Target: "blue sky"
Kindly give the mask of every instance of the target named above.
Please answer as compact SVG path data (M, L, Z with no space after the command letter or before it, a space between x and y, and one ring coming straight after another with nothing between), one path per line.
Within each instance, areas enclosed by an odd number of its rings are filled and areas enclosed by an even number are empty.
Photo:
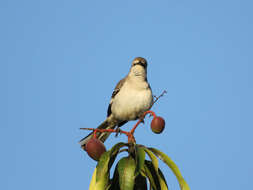
M166 120L166 130L160 135L153 134L149 128L150 119L136 130L137 143L158 148L170 156L178 165L191 188L195 190L231 189L229 190L250 189L253 169L252 137L253 87L253 54L252 1L228 0L155 1L145 0L112 1L58 0L53 1L43 0L34 1L30 0L9 0L0 2L0 51L1 117L0 121L1 131L0 146L1 150L0 165L0 189L8 190L21 189L29 190L56 189L88 189L90 179L96 163L87 156L79 147L77 141L88 132L79 130L80 127L95 127L104 120L112 91L118 80L125 76L129 70L132 59L137 56L145 57L148 61L148 78L154 94L158 95L164 90L169 91L152 109ZM165 165L161 163L161 167L166 176L171 190L179 189L176 179ZM112 137L106 143L107 149L119 141L127 141L126 137L121 136L117 138ZM134 122L130 122L123 129L130 129Z

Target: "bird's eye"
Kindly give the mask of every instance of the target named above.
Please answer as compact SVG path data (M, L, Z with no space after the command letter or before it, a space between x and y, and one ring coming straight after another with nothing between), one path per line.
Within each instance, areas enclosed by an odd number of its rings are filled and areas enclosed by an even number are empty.
M133 60L135 61L132 63L137 64L139 63L139 60Z

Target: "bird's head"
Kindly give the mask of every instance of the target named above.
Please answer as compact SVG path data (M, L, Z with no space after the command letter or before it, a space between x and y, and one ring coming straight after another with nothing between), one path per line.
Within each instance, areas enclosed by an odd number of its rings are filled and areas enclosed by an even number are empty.
M146 59L145 59L141 57L137 57L133 60L132 64L132 68L133 67L137 65L143 66L146 70L147 66L147 62Z
M144 79L145 80L146 80L147 70L147 63L146 59L145 59L141 57L137 57L133 60L129 75L132 76L133 76Z

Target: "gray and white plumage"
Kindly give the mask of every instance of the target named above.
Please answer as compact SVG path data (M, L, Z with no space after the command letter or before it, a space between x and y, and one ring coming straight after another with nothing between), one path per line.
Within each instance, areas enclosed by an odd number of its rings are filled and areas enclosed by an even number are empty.
M138 57L133 60L132 65L129 72L127 76L118 82L113 92L107 112L107 118L103 123L98 126L99 129L112 129L116 127L116 126L120 127L130 120L135 120L140 118L144 112L150 109L153 102L153 98L152 91L149 84L147 80L147 62L143 57ZM93 137L91 132L90 134L81 140L80 140L79 144L84 148L89 139ZM108 137L111 133L97 133L97 138L104 142Z

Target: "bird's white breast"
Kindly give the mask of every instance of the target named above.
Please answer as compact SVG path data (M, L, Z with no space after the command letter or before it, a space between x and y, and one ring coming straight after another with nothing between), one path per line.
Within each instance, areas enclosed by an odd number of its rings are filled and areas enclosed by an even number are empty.
M140 81L136 82L130 81L126 81L125 83L116 96L114 97L111 109L113 114L114 118L120 121L129 120L134 120L138 118L141 114L150 109L151 106L153 101L152 90L148 87L148 83L145 81Z

